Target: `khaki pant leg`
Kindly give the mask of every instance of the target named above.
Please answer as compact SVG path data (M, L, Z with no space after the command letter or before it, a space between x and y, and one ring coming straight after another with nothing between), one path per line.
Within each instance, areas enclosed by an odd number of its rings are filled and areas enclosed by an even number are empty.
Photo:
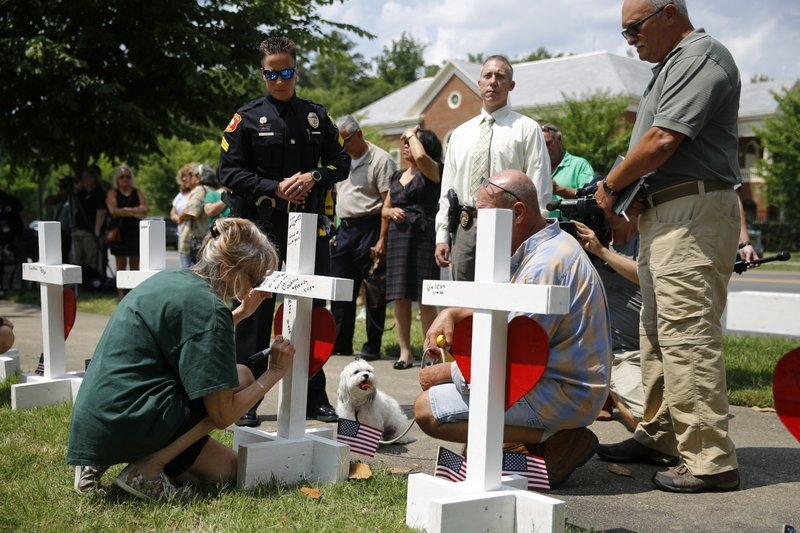
M721 316L727 299L727 284L731 274L739 227L738 206L734 191L720 191L677 199L646 211L640 219L643 251L647 254L640 261L640 282L643 265L647 275L642 285L643 303L641 331L643 384L645 391L645 420L637 429L637 439L644 443L655 442L657 449L666 453L674 445L695 476L720 473L737 467L735 448L728 434L728 402L722 348Z

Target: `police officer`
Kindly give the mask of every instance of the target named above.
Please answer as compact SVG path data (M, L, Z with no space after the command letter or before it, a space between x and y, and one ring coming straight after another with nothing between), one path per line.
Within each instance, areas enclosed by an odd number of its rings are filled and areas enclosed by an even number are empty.
M319 227L316 251L315 273L323 276L329 274L329 244L333 213L332 185L347 178L351 158L345 153L339 133L323 106L297 97L295 91L297 80L296 45L286 37L271 37L260 44L261 64L268 95L246 104L236 112L225 130L221 141L220 180L233 194L228 198L233 215L253 220L272 240L285 261L289 212L306 212L319 214ZM269 345L274 307L274 298L265 300L252 316L238 324L235 332L238 363L251 365L256 376L266 370L266 361L250 362L251 356ZM338 418L325 393L325 373L321 370L309 382L307 415L330 423ZM236 424L254 426L259 424L255 405Z

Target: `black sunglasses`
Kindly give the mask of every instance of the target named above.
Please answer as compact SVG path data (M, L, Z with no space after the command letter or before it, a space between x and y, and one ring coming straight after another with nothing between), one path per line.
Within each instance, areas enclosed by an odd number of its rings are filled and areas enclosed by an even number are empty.
M518 201L521 202L521 199L515 194L509 190L493 182L486 178L482 178L480 183L482 187L486 188L491 185L510 195Z
M290 80L295 74L297 68L285 68L287 69L276 70L263 70L263 74L265 78L271 81L275 81L279 76L284 80Z
M624 39L628 40L629 38L633 39L637 37L639 34L642 26L646 21L662 12L667 6L672 4L666 4L648 16L626 27L621 33Z

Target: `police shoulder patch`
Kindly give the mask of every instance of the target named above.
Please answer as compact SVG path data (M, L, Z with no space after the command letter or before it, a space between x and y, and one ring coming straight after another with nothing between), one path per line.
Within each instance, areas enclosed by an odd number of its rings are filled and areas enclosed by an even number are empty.
M230 133L235 131L242 119L241 115L239 113L235 113L225 130L224 129L225 133Z

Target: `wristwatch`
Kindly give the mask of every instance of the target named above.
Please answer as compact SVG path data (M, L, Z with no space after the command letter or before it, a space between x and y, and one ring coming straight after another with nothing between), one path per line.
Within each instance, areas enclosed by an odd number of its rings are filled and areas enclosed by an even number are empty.
M322 178L322 177L321 173L317 170L312 170L311 173L312 177L315 182L319 182Z
M610 196L614 196L618 193L612 189L611 188L607 183L605 178L604 178L601 183L606 194Z

